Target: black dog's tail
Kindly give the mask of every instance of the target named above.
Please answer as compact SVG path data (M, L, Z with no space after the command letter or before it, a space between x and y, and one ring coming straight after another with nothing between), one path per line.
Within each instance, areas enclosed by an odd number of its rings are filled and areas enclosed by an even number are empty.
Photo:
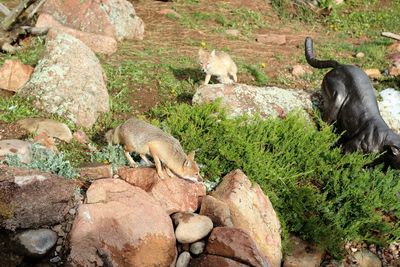
M313 67L316 68L334 68L340 65L341 64L334 60L319 60L314 57L313 50L313 41L311 37L306 37L305 42L305 56L308 63L309 64Z

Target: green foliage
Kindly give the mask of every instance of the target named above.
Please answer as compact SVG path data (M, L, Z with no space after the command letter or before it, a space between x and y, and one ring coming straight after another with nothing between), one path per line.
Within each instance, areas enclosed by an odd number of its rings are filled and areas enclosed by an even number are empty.
M268 84L269 82L269 78L265 73L259 66L255 65L249 65L251 66L246 66L247 71L254 77L257 86L264 86Z
M129 165L128 164L128 162L124 154L124 151L121 145L108 145L104 147L99 151L95 151L95 152L91 154L91 161L93 162L106 163L111 163L113 168L114 169L115 169L119 166Z
M28 164L24 163L19 160L18 156L14 155L7 155L5 160L7 164L14 167L36 169L48 172L71 179L76 178L78 175L77 171L72 167L69 161L65 159L65 156L63 152L55 153L50 150L45 148L40 145L35 143L29 147L31 155L32 161Z
M341 246L345 240L357 240L383 244L400 238L399 222L388 222L382 219L382 213L389 213L396 217L400 216L400 203L396 195L400 189L399 171L389 170L386 174L378 167L372 171L363 167L377 156L358 153L343 155L340 149L333 147L339 137L333 133L332 128L320 122L320 131L299 115L291 114L284 120L275 119L245 118L227 119L225 112L215 104L192 106L183 104L176 106L167 106L154 109L152 115L160 119L160 125L181 141L186 150L198 149L197 160L203 167L202 172L209 180L216 180L234 169L242 169L251 180L258 183L270 198L282 221L288 231L298 234L305 239L314 240L335 256L339 256Z
M37 116L39 113L39 111L35 109L28 99L16 95L11 97L5 98L0 98L0 121L8 122L12 122L20 119Z
M330 27L353 37L367 36L372 37L378 37L382 31L397 31L393 29L400 29L400 18L398 15L400 11L400 1L387 1L383 7L381 1L368 1L354 0L352 1L345 1L344 5L339 6L337 11L328 17L327 22L332 26Z
M0 54L0 65L2 65L6 59L17 59L21 60L22 63L33 66L37 64L42 55L45 46L44 41L42 38L38 37L34 39L33 39L32 43L29 46L17 51L15 55L7 54Z

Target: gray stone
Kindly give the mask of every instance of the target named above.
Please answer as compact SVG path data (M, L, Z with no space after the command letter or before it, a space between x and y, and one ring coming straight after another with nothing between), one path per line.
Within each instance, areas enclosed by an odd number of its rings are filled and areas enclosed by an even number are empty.
M176 239L181 243L185 244L186 243L192 243L197 241L203 238L209 234L213 228L213 224L210 218L206 216L200 215L193 213L184 213L178 212L180 213L176 213L172 216L174 221L177 225L175 232Z
M66 124L51 119L37 118L26 118L28 119L23 119L16 122L23 128L27 130L27 131L36 135L41 134L39 133L45 132L48 136L57 138L64 141L69 142L72 138L72 134L70 130Z
M186 267L188 266L191 259L191 256L189 252L185 251L181 253L178 258L176 263L176 267Z
M259 87L240 84L226 85L220 84L216 84L214 85L204 85L198 88L193 98L193 103L198 104L212 102L220 98L223 106L226 107L231 117L239 116L246 114L251 115L257 113L264 117L270 117L268 116L284 118L289 111L299 111L307 118L309 119L308 112L312 110L311 95L303 90L295 90L283 89L275 87Z
M47 42L44 55L37 65L28 83L20 90L19 94L32 97L34 104L38 109L65 117L80 126L90 128L95 122L100 113L109 111L109 97L105 82L104 73L99 61L91 49L87 47L84 43L72 36L64 33L60 33Z
M16 139L8 139L4 140L0 140L0 160L5 158L6 155L17 155L21 162L26 163L30 163L31 161L31 154L29 148L31 144L30 142L20 140Z
M194 255L198 255L202 253L203 253L205 246L205 242L203 241L198 241L196 242L192 244L191 244L190 248L190 252L194 254Z
M356 260L359 267L380 267L382 266L382 262L380 260L377 256L366 249L362 249L361 251L357 251L354 255L354 257Z
M57 234L51 230L47 229L39 229L35 230L31 230L25 231L17 235L17 239L21 245L25 248L29 255L34 256L40 256L44 255L49 252L50 249L56 244L57 240Z

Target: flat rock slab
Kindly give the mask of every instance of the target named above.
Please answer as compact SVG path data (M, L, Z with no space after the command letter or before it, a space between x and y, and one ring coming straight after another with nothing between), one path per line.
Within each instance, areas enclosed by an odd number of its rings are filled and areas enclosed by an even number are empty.
M72 138L72 134L70 130L66 124L51 119L39 118L28 118L24 119L17 121L17 122L22 128L33 134L37 135L43 132L47 134L48 136L57 138L64 141L69 142Z
M0 69L0 89L16 92L25 85L25 84L29 79L33 71L33 69L31 66L23 64L20 60L6 60Z
M257 113L263 117L277 117L284 118L287 114L289 112L298 110L308 118L308 112L312 111L311 95L303 90L291 90L274 87L259 87L240 84L226 85L228 84L215 84L213 85L204 85L198 88L193 98L193 103L199 104L216 101L217 99L221 99L223 107L226 107L229 113L233 117L243 115L252 115Z

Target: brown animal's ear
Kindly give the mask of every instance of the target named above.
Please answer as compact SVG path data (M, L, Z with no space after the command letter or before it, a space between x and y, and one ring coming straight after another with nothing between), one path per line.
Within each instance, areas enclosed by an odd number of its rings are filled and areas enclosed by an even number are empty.
M212 49L211 56L214 57L215 56L215 52L217 51L213 50Z
M202 55L206 52L201 48L200 48L198 54L200 55Z
M193 161L194 161L195 154L195 150L191 151L188 155L188 158Z

